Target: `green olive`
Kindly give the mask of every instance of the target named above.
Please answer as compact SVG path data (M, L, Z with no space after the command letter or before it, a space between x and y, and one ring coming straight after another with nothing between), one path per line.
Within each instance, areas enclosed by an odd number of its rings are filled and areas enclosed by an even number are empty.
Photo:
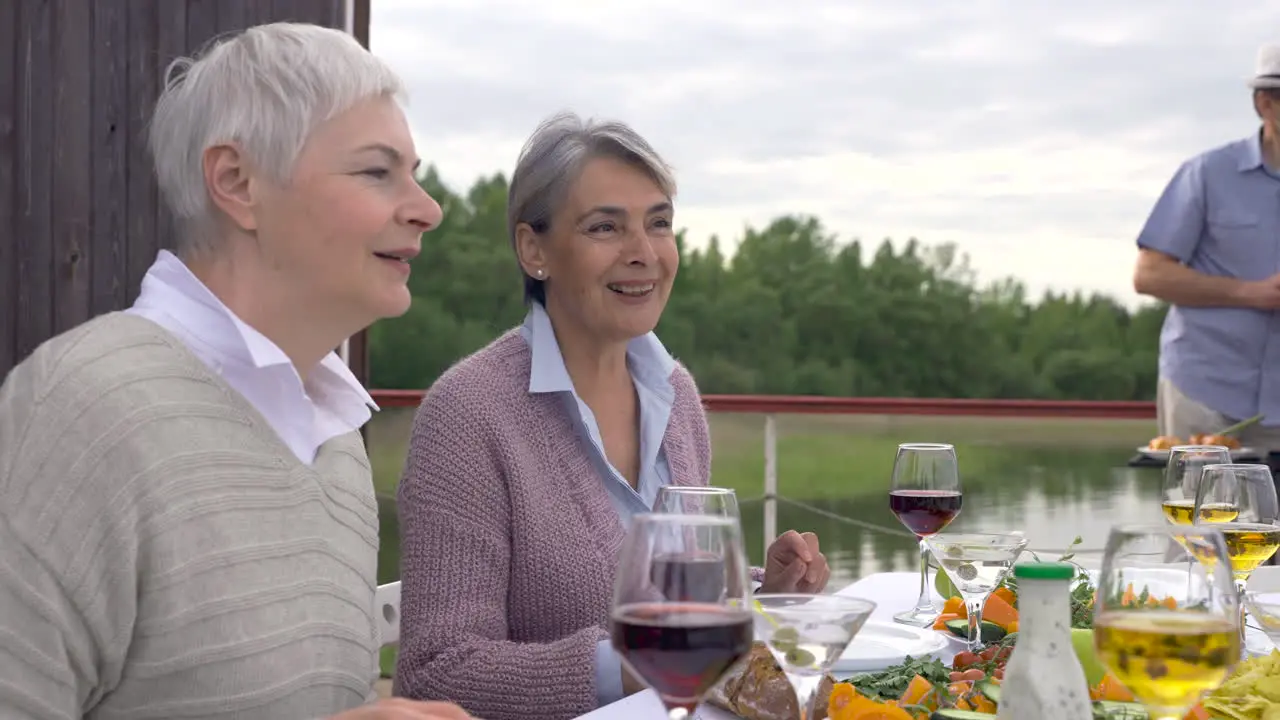
M795 666L810 666L814 664L816 660L815 656L811 653L803 649L795 648L788 651L785 656L786 663Z

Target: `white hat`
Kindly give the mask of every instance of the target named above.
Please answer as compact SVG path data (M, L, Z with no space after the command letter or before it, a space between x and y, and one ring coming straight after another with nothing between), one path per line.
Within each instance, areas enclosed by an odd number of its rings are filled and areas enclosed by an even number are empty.
M1254 89L1280 89L1280 45L1271 44L1262 46L1257 53L1255 77L1249 81L1248 86Z

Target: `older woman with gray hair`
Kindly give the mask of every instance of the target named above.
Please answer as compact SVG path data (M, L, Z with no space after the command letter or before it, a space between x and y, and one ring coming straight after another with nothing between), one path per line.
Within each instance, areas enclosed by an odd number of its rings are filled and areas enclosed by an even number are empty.
M369 418L372 401L333 350L360 328L408 309L407 275L422 233L439 223L442 211L414 179L415 149L398 101L404 93L399 77L345 33L308 25L276 24L252 28L173 66L151 124L150 144L161 189L179 228L146 274L137 303L127 312L109 313L48 341L12 371L0 389L0 717L17 720L108 718L466 718L457 706L393 700L372 703L379 648L374 612L378 527L369 463L357 429Z
M670 295L679 260L673 221L675 185L671 170L648 143L624 123L585 121L564 113L541 124L522 151L509 188L508 226L530 308L524 323L448 370L429 390L415 418L410 450L399 491L402 583L401 643L395 693L417 698L449 698L487 720L570 719L637 689L610 647L605 633L617 552L630 516L649 511L662 485L706 485L711 457L707 420L693 379L652 334ZM762 579L771 591L819 592L830 574L814 535L789 532L773 545Z

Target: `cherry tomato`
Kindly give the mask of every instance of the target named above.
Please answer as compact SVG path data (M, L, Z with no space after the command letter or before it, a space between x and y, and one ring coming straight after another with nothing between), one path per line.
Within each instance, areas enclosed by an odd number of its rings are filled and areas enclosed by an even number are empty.
M980 653L980 657L985 661L991 661L995 656L999 648L992 646L984 650Z
M1006 660L1011 655L1012 651L1012 647L1003 647L997 652L996 657L997 660L1002 662Z
M978 681L983 679L986 675L981 669L975 668L970 668L962 673L962 679L965 680Z
M1002 681L1004 676L1004 668L997 668L993 673L994 679Z
M962 651L956 655L953 661L953 667L957 669L965 668L971 665L978 664L981 660L976 654L969 651Z
M962 680L963 672L958 670L956 671L952 671L949 675L949 681L954 683L955 682Z

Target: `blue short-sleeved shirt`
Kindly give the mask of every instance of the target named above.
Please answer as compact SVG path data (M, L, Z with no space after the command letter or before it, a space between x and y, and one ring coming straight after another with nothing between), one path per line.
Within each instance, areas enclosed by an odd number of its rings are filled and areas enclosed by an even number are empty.
M1139 247L1162 252L1204 274L1259 281L1280 272L1280 178L1263 163L1259 134L1208 151L1183 163L1159 198L1137 240ZM1280 313L1241 308L1171 306L1166 317L1160 339L1160 375L1174 383L1185 395L1232 419L1242 419L1264 413L1266 425L1280 425Z

